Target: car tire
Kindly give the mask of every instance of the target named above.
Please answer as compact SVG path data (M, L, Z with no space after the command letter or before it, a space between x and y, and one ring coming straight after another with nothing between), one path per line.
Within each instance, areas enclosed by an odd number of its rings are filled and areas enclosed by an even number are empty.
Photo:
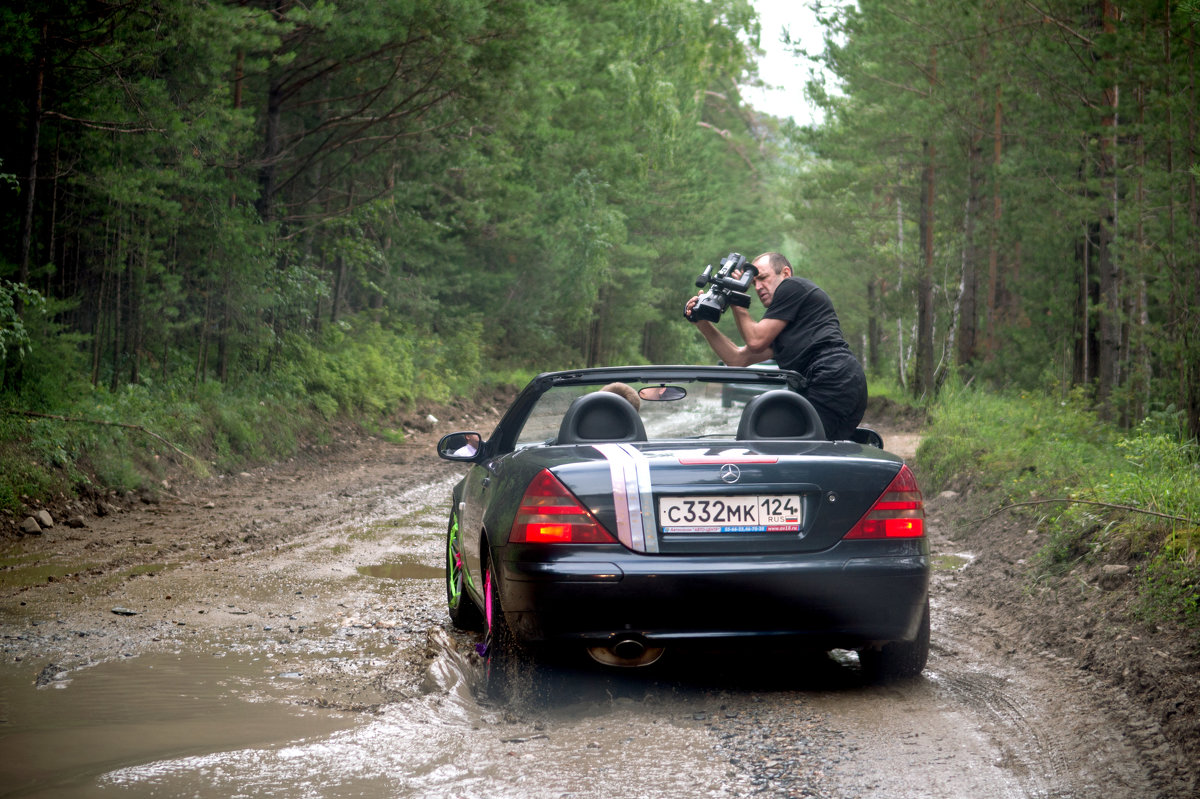
M463 556L461 533L459 527L457 513L452 512L448 524L446 540L446 585L448 614L454 627L466 631L479 631L483 626L483 617L475 603L466 590L467 573Z
M513 693L514 681L519 670L518 663L521 658L521 652L502 610L499 587L494 567L489 559L486 569L484 590L486 601L483 615L485 635L484 643L485 677L486 690L489 698L502 701L510 699Z
M917 636L913 641L890 642L878 648L866 648L859 651L859 659L864 675L870 683L888 683L911 679L920 675L926 665L930 644L930 616L928 599L925 605Z

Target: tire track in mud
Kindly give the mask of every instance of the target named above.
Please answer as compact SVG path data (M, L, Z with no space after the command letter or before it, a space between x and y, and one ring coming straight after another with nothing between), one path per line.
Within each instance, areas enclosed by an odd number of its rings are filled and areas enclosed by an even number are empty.
M949 799L970 796L980 799L1093 799L1142 799L1163 795L1154 784L1146 761L1123 734L1126 725L1067 664L1045 653L1024 653L996 645L1001 641L970 612L947 607L944 595L935 606L932 653L924 677L909 683L886 686L846 685L839 689L808 694L808 704L839 736L846 755L834 773L829 796L909 799L916 796Z
M941 700L970 712L998 751L998 765L1013 776L1025 797L1080 797L1097 795L1138 799L1159 794L1144 757L1125 737L1126 717L1087 676L1068 660L1046 651L1032 651L1006 636L992 621L990 610L966 601L959 590L961 570L934 573L931 589L935 604L933 654L927 676ZM935 550L948 544L935 533L931 542ZM969 562L963 570L977 567Z
M922 679L888 686L855 686L811 695L810 706L827 717L851 754L836 771L832 796L871 796L875 799L922 797L997 799L1092 799L1138 799L1187 795L1168 792L1143 742L1127 734L1134 727L1153 744L1153 726L1133 707L1069 660L1025 644L1008 634L1002 609L991 608L987 598L970 592L971 570L981 568L972 554L954 554L957 547L939 527L935 513L929 528L931 549L937 566L930 582L933 624L930 659Z
M1072 782L1072 771L1067 752L1071 742L1046 721L1040 702L1054 694L1042 681L1042 675L1027 662L1014 672L997 658L1008 660L1017 654L1014 648L1005 648L994 631L981 624L979 616L954 606L953 580L939 573L933 579L933 591L938 594L936 634L939 668L930 674L930 679L941 697L973 712L980 720L1000 752L1003 767L1016 776L1028 795L1038 797L1060 796L1063 785ZM966 660L963 666L951 666L953 662Z
M981 729L989 735L1000 756L998 765L1014 776L1026 795L1034 797L1072 796L1081 786L1071 784L1079 778L1072 768L1069 755L1070 743L1068 736L1046 723L1035 697L1029 694L1030 689L1037 689L1040 680L1030 678L1020 681L1011 676L988 671L958 669L942 667L928 676L942 701L967 709L979 720ZM971 669L985 668L987 664L972 656Z
M1126 695L1081 669L1074 661L1048 651L1027 651L990 622L987 612L943 607L936 637L939 652L966 662L970 668L945 668L932 672L931 679L948 699L975 710L1009 761L1006 765L1019 775L1030 797L1084 796L1087 790L1106 797L1171 797L1192 795L1178 790L1184 768L1162 734L1160 725Z
M950 699L975 711L996 728L991 736L1003 754L1002 766L1017 775L1030 796L1053 796L1068 769L1065 754L1049 734L1031 720L1034 713L1027 702L1010 691L1007 679L984 673L944 673L933 676L934 685Z

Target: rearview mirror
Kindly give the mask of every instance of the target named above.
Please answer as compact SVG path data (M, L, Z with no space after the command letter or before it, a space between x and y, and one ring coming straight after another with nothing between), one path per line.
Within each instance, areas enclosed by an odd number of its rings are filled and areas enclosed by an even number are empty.
M680 400L688 394L682 386L671 386L661 385L659 386L650 386L644 387L638 391L638 395L642 400L655 401L667 401Z

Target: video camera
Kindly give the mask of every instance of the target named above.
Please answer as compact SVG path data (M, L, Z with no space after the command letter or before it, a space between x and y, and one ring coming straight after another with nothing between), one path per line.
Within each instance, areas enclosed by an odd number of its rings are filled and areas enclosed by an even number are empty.
M744 308L749 307L751 300L749 294L745 292L758 273L757 268L748 262L746 258L734 251L720 261L720 267L714 275L711 263L696 280L696 285L699 289L711 283L709 290L702 295L692 308L690 315L685 313L685 317L693 323L703 320L716 323L730 303ZM734 278L732 274L740 271L740 277Z

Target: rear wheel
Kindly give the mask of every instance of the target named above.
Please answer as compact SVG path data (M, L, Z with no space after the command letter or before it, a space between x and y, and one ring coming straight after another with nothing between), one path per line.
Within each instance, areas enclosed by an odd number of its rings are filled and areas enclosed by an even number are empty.
M481 628L483 620L478 608L466 591L467 573L463 557L461 536L456 512L452 512L449 521L446 542L446 585L448 614L454 626L461 630L477 631Z
M875 683L886 683L914 678L920 675L926 664L930 645L930 617L928 599L926 602L917 637L911 642L891 642L877 649L864 649L859 651L859 660L864 673L868 680Z
M512 692L512 684L518 669L519 647L505 619L500 601L499 588L494 568L490 561L486 567L484 593L485 598L484 619L485 636L484 650L486 685L488 696L494 699L505 700Z

